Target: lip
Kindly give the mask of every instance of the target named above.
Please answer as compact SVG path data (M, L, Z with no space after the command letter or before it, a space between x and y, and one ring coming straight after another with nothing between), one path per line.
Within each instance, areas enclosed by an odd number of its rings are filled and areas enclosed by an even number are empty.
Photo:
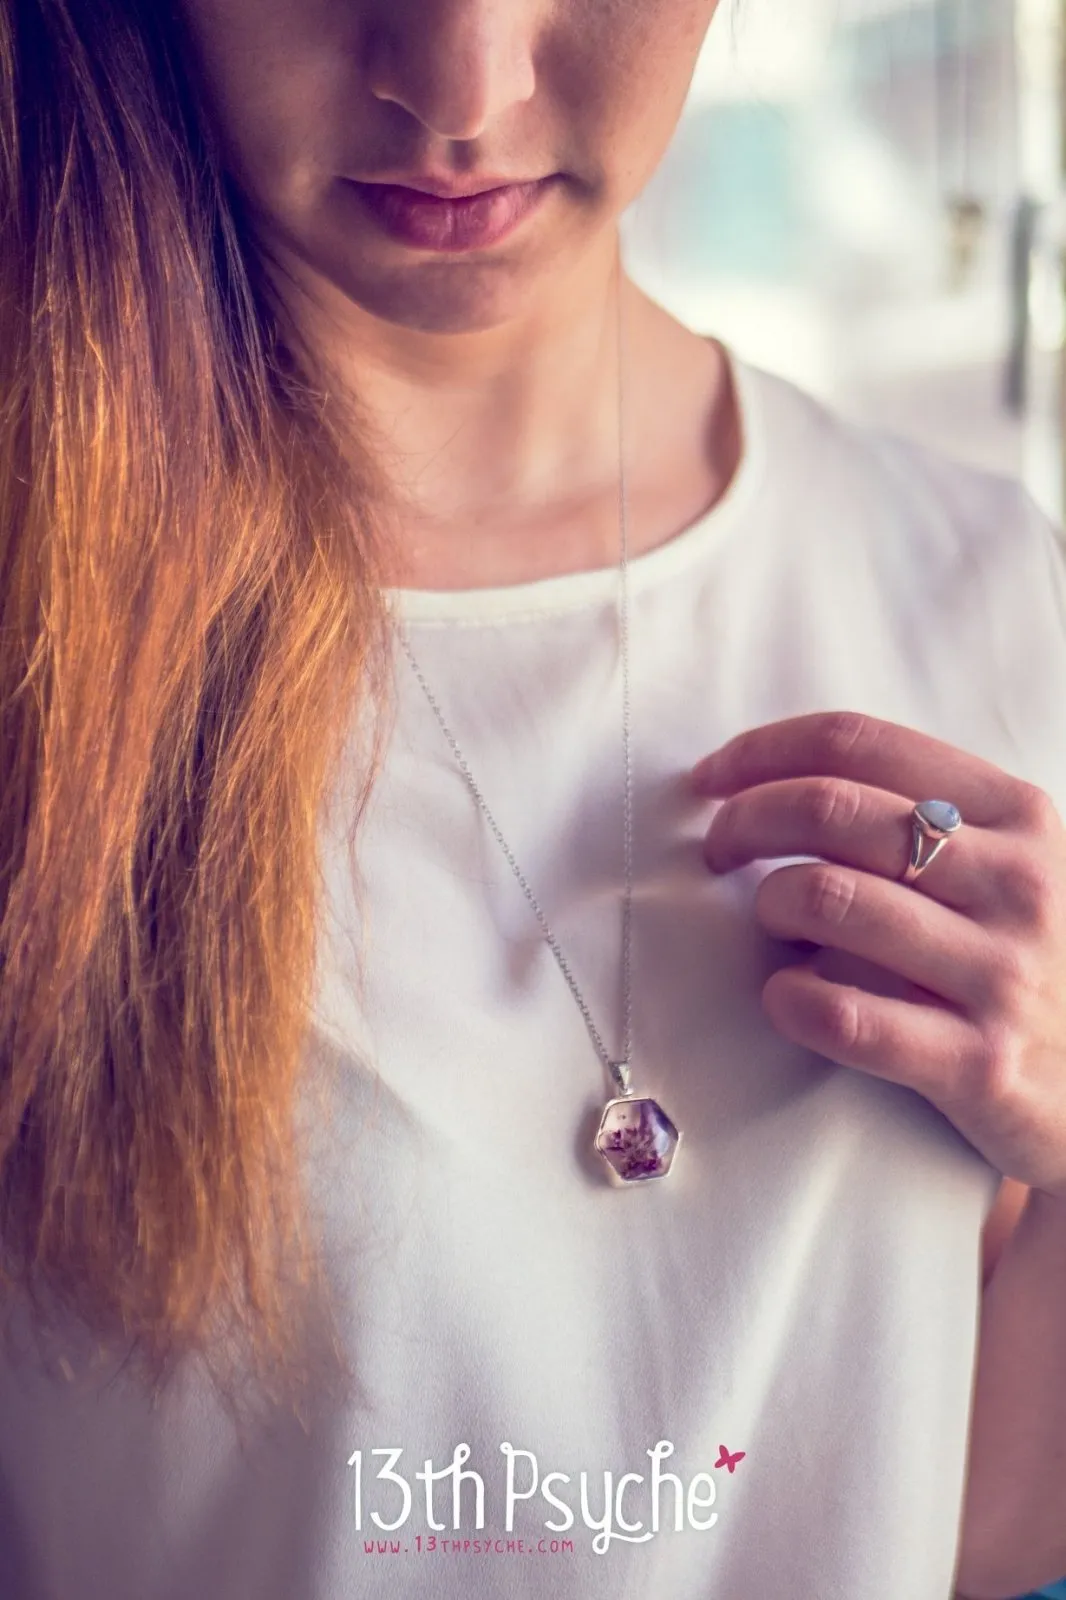
M555 176L525 183L508 183L462 196L445 196L408 186L345 179L346 186L356 195L362 207L389 236L413 248L448 253L487 249L512 233L525 218L538 207Z
M412 173L406 174L387 174L374 180L352 180L380 186L398 187L444 199L458 199L467 198L499 189L522 186L540 181L536 179L519 178L512 175L483 175L462 180L444 175Z

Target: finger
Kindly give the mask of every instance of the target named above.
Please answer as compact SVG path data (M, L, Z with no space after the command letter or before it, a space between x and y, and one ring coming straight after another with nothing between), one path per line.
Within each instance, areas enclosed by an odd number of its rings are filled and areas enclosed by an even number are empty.
M762 1003L775 1028L794 1041L839 1063L909 1087L943 1110L947 1105L964 1102L974 1060L979 1056L980 1034L972 1022L950 1010L868 993L864 990L826 981L806 964L775 970L762 989Z
M996 765L914 729L855 712L821 712L787 719L743 732L694 767L691 781L698 793L723 795L782 778L821 775L843 777L900 795L912 802L930 798L948 799L957 806L965 821L985 827L1016 820L1028 811L1032 787Z
M773 936L788 940L805 940L843 950L881 966L977 1016L1000 991L1005 964L1003 937L993 935L975 921L931 899L916 897L909 888L829 862L780 867L763 879L756 890L755 909L758 920Z
M913 825L910 804L893 793L846 779L820 776L763 783L723 801L708 828L703 845L706 862L716 872L727 872L754 860L802 854L816 855L899 883L911 857ZM965 827L947 840L935 861L908 886L955 909L975 915L989 908L997 886L1002 843L991 831Z

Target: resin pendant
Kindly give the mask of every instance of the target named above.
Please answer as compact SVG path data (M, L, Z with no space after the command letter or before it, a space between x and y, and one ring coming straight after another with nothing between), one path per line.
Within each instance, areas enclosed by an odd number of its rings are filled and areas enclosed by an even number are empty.
M594 1144L610 1168L612 1182L623 1183L647 1180L664 1176L670 1171L681 1136L675 1125L654 1099L625 1095L608 1101L604 1108Z

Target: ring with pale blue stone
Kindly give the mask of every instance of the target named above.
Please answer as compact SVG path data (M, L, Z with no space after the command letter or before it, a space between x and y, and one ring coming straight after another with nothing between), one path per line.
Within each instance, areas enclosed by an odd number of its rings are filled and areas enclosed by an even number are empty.
M958 809L950 802L935 799L918 802L911 811L912 841L911 856L901 880L904 884L910 884L924 871L940 852L948 838L960 829L963 820Z

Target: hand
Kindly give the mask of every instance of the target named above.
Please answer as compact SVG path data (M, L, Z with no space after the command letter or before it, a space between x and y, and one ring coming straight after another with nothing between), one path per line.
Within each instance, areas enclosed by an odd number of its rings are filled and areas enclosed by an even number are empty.
M910 728L857 713L831 712L789 718L744 732L692 769L696 793L725 797L704 838L707 864L723 873L755 859L807 854L823 860L780 867L761 880L755 898L755 917L772 936L819 945L809 958L773 973L762 989L762 1007L781 1034L840 1063L911 1088L935 1105L996 1170L1031 1187L1066 1198L1066 829L1047 793L990 763ZM910 857L912 804L931 797L953 802L964 823L910 886L899 881ZM905 998L889 998L828 978L836 952L850 952L900 976Z

